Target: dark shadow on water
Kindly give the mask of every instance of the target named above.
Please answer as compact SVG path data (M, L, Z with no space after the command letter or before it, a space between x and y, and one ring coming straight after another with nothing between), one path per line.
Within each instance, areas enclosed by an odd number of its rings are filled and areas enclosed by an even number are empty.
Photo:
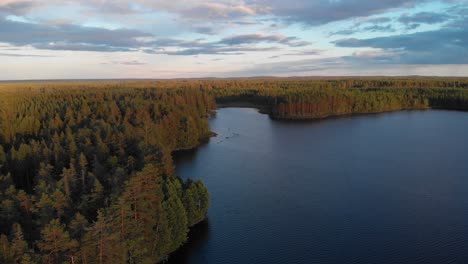
M170 256L167 262L164 263L172 264L185 263L189 263L190 258L199 250L201 246L205 244L205 242L209 240L210 234L210 224L208 218L203 221L190 229L188 236L189 237L187 241L183 246Z
M187 163L193 161L195 158L200 149L201 149L207 146L210 141L211 138L210 138L200 142L200 143L197 147L189 149L177 150L173 152L172 153L172 157L175 165L176 164L183 163ZM216 137L215 135L212 137Z
M350 113L334 115L326 116L322 117L304 118L275 118L270 116L270 118L276 122L285 123L295 124L314 123L326 122L330 121L347 119L360 118L364 117L365 118L378 118L384 116L388 114L402 112L426 112L432 110L429 108L427 109L407 109L393 110L380 112L358 113ZM444 111L446 110L441 110Z

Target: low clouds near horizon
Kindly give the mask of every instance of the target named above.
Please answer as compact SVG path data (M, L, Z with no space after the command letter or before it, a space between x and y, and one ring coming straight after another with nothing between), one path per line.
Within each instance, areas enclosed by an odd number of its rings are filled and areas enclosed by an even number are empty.
M216 1L186 0L159 1L139 0L71 0L67 1L51 0L0 0L0 57L3 62L0 66L0 79L111 78L140 78L217 77L268 75L285 76L308 75L404 75L412 74L468 76L468 0L386 0L382 1L360 0L325 1L319 0L220 0Z

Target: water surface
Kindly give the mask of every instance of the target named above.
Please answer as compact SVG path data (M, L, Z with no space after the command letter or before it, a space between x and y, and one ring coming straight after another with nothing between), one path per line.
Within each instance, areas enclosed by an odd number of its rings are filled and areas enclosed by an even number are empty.
M219 110L216 117L211 120L211 129L219 135L195 151L179 156L176 161L177 171L182 178L199 178L207 185L212 197L208 220L194 229L186 246L171 258L171 262L196 264L217 263L384 263L468 263L468 113L451 111L410 111L336 118L318 121L298 122L275 121L253 109L239 108L225 108Z

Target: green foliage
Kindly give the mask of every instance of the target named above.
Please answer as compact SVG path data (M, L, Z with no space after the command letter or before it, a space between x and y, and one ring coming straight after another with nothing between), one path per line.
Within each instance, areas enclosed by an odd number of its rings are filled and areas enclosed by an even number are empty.
M126 255L121 244L119 244L119 238L117 234L113 232L111 219L105 216L102 210L99 210L97 219L90 228L88 232L84 236L80 254L79 254L85 263L97 263L101 264L106 263L126 263Z
M347 114L371 113L409 109L425 109L430 107L447 109L468 110L468 79L444 78L429 78L425 79L417 78L408 79L386 78L341 79L335 78L327 79L288 78L287 79L259 79L235 81L213 81L208 89L217 99L218 103L225 104L236 102L249 102L269 113L273 118L292 119L308 119Z
M16 222L12 227L12 236L11 243L5 235L0 235L0 263L16 263L20 264L27 263L36 263L33 260L34 255L32 251L28 246L28 245L24 238L23 232L20 225Z
M42 259L46 263L153 263L162 259L186 242L189 227L203 220L206 216L210 201L208 191L200 181L183 183L175 176L171 153L175 151L197 147L200 141L210 136L208 117L218 104L247 102L260 107L274 118L304 119L346 114L378 112L408 109L442 108L447 109L468 110L468 79L456 78L340 78L318 79L297 78L277 79L258 78L227 80L210 79L202 80L73 82L0 83L0 263L35 263Z
M191 182L193 181L188 181L185 185L185 189L183 195L183 201L187 215L189 226L193 226L201 221L205 218L209 205L210 200L208 191L201 181Z
M154 83L122 83L118 82L100 83L68 83L35 83L31 89L21 89L31 84L0 84L0 214L0 234L5 234L5 243L12 244L8 237L14 235L10 225L17 223L26 230L26 245L36 245L36 252L46 263L110 263L151 263L168 255L186 241L188 230L187 216L182 201L182 187L174 173L171 153L176 150L196 147L201 139L209 136L209 126L206 118L215 106L214 98L203 90L168 87ZM35 262L35 255L24 256L23 262ZM62 247L50 248L54 241L59 241ZM166 189L166 182L178 186Z
M47 225L41 230L41 240L36 243L43 256L43 263L61 263L70 260L70 261L77 256L78 242L75 240L70 238L70 236L58 219L54 219Z
M170 238L171 243L169 247L169 251L173 251L181 245L187 241L188 226L187 213L186 213L184 205L182 201L182 186L179 179L167 179L164 184L165 194L165 200L163 203L163 208L165 209L167 216L168 226L170 230Z
M4 151L3 146L0 145L0 170L4 163L5 164L6 162L6 155Z
M89 226L89 222L87 220L82 214L78 213L76 213L74 218L72 220L69 225L70 233L71 237L79 242L81 242L81 241L87 230Z

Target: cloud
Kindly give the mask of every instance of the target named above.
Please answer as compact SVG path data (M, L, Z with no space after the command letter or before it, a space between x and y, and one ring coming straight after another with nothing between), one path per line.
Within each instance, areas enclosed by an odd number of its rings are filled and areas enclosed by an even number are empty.
M192 28L193 31L200 34L209 35L213 35L217 33L218 32L216 28L208 26L196 26Z
M151 37L151 35L137 30L123 29L110 30L101 28L87 27L71 24L51 25L28 23L13 21L4 18L0 18L0 41L11 45L20 46L32 46L38 49L59 50L92 51L112 52L113 51L129 51L136 50L146 45L146 42L141 40L142 38Z
M176 16L181 20L192 22L208 22L225 21L232 22L248 18L266 16L274 17L290 23L296 22L311 25L318 25L352 18L365 17L383 13L398 8L409 8L421 3L431 2L428 0L383 0L379 1L371 0L293 0L286 1L282 0L213 0L209 1L203 0L180 0L162 1L140 0L69 0L65 1L51 0L47 4L75 6L87 8L101 14L145 14L153 12L165 12ZM5 5L24 5L28 7L45 5L39 0L11 0L0 2L0 6ZM449 2L458 2L461 0L441 0ZM28 9L22 10L18 7L16 12L24 12Z
M323 51L322 50L314 49L312 50L307 50L297 51L290 53L285 54L283 55L296 56L301 56L314 55L318 55L323 53Z
M6 18L0 18L0 42L7 43L14 46L30 46L37 49L79 51L113 52L141 51L146 53L176 55L222 54L242 54L249 51L269 51L278 50L278 47L257 47L256 44L265 43L283 45L291 47L301 47L313 44L306 41L302 41L296 37L288 37L280 34L274 35L253 34L249 35L239 35L224 38L218 41L206 42L199 40L181 40L169 38L157 39L151 34L131 29L117 29L113 30L102 28L81 26L67 23L41 24L13 21Z
M354 65L373 65L390 64L394 64L398 63L397 58L403 54L403 52L399 51L372 50L367 50L363 51L354 52L351 56L342 56L341 58L345 61L353 64Z
M412 7L419 3L429 2L424 0L383 0L379 1L371 0L325 0L321 1L301 0L292 0L288 1L278 0L253 0L249 2L254 2L266 6L271 13L289 22L297 22L309 25L318 25L327 23L337 21L360 17L367 17L372 15L381 14L397 8L407 8Z
M311 45L313 43L305 41L301 41L296 37L288 37L279 34L275 35L253 34L249 34L245 35L241 35L233 36L222 39L219 43L229 45L251 44L264 42L281 44L293 47L298 47Z
M337 47L367 47L380 49L388 51L399 51L392 60L392 63L417 64L468 64L468 29L465 28L461 29L443 28L438 30L391 36L366 39L360 39L354 38L342 39L334 42Z
M186 18L204 20L229 20L253 16L260 14L264 12L260 7L253 5L246 5L240 2L235 4L223 3L223 1L218 1L216 2L205 2L199 3L184 9L180 11L181 17Z
M156 52L157 54L176 55L182 56L183 55L187 56L188 55L192 56L193 55L241 55L247 52L258 52L273 51L277 51L280 49L276 47L259 47L239 46L235 47L217 46L213 46L209 44L204 47L198 47L194 48L184 49L173 51L162 51Z
M30 12L33 8L37 6L37 3L34 1L30 1L6 0L2 0L4 1L0 1L0 14L3 13L8 14L21 15Z
M278 64L258 64L254 70L261 68L264 75L268 69L283 74L294 72L322 72L334 69L348 70L361 67L366 68L400 65L468 64L468 25L466 0L274 0L65 0L0 0L0 44L7 44L9 49L17 48L23 51L0 49L0 56L19 57L36 57L34 49L49 50L147 53L119 61L109 61L110 69L115 65L133 66L146 64L132 58L144 58L151 54L181 56L188 57L175 59L170 63L171 67L191 67L196 59L189 58L201 55L220 55L210 57L227 61L216 63L214 71L221 71L266 58L278 58ZM317 31L335 29L330 35L348 35L334 42L335 48L329 50L328 54L348 54L340 57L320 59L326 53L314 49L306 38L323 36L323 32ZM317 46L324 48L329 47L329 39L317 39ZM226 56L248 54L249 61L239 62L239 58ZM89 58L100 61L99 55L88 53ZM345 21L318 28L313 27L337 21ZM431 31L411 33L413 29L423 30L431 27ZM70 60L83 55L70 52ZM146 69L158 64L160 60L155 60ZM303 60L292 62L284 62L299 58ZM205 39L198 39L201 33ZM343 47L356 49L339 49Z
M394 27L391 25L382 26L378 25L373 25L371 26L365 27L364 26L363 31L372 32L394 32L396 31Z
M276 55L269 57L271 59L280 58L284 56L313 56L322 54L324 52L321 50L316 49L313 49L309 50L305 50L293 51L293 52Z
M396 59L404 54L400 51L372 50L363 50L348 56L344 56L323 58L276 62L254 64L240 70L229 74L233 76L337 76L374 76L378 75L387 76L418 75L441 76L465 76L468 69L468 64L408 64Z
M55 56L49 55L45 55L27 54L9 53L0 53L0 57L36 57L44 58L57 57Z
M281 62L263 63L255 64L238 71L231 73L234 76L254 76L275 75L279 75L290 76L293 74L297 75L312 74L312 76L314 72L321 72L329 70L346 69L352 68L352 64L344 59L340 57L331 57L333 58L311 59L307 59L291 61Z
M69 0L65 2L70 5L81 6L85 6L91 10L103 14L136 14L162 12L175 15L181 20L194 21L221 21L241 19L263 14L267 11L263 7L255 4L247 4L243 1L239 0L214 0L210 1L202 0L172 0L168 1L138 0ZM58 0L50 0L56 2L61 2Z
M392 21L392 18L386 17L376 17L372 18L369 18L361 19L361 23L367 23L378 24L387 23Z
M109 63L102 63L100 64L106 65L110 64L117 65L134 66L147 65L147 63L136 60L130 60L126 61L113 61Z
M329 34L330 36L337 35L350 35L358 33L367 32L384 32L388 33L395 32L396 30L391 24L383 26L379 25L372 25L360 28L355 28L355 27L332 32Z
M452 16L445 13L427 12L418 12L420 13L412 14L413 15L404 14L399 17L398 21L406 25L423 24L436 24L445 22L451 19L453 17Z
M246 52L255 52L278 51L282 48L274 46L266 47L258 45L263 43L273 44L277 44L290 47L302 47L311 45L311 42L303 41L296 37L289 37L282 35L247 34L245 35L237 35L224 38L218 41L207 42L200 40L195 40L191 41L174 39L161 39L150 42L154 46L159 48L143 50L148 53L185 56L198 55L214 55L218 54L225 55L240 55Z
M413 30L418 28L422 25L420 24L415 23L411 24L407 24L406 26L406 30Z
M348 28L338 30L330 33L329 36L338 35L350 35L358 33L367 32L395 32L396 30L392 24L383 25L384 23L388 23L392 22L392 19L388 17L377 17L369 18L361 18L350 27Z

